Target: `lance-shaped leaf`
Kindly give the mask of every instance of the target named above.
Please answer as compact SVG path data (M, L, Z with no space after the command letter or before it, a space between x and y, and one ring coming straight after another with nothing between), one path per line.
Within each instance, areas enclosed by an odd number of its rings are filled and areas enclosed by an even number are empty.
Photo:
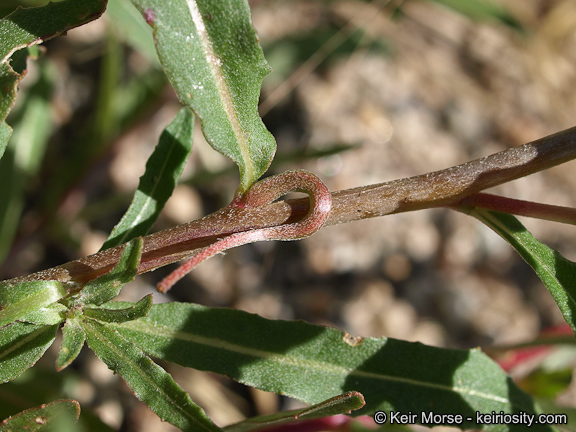
M496 212L478 208L474 208L465 212L483 222L507 241L533 269L549 291L558 305L567 323L571 326L572 330L576 333L576 263L567 259L555 250L538 241L514 216L504 213Z
M341 414L349 414L354 410L361 408L365 403L363 396L357 392L348 392L307 408L281 412L273 414L251 418L224 428L225 432L245 432L257 430L274 426L321 418Z
M80 406L78 402L73 400L59 400L37 407L26 410L5 420L0 423L0 432L28 431L26 432L44 431L67 430L68 425L78 420L80 413Z
M366 405L352 415L371 414L379 410L386 411L421 412L427 410L437 413L458 413L464 416L461 428L476 428L476 412L535 413L535 408L530 397L519 389L499 366L478 349L468 350L443 349L394 339L354 337L335 329L298 322L268 320L239 310L208 308L193 304L172 303L154 305L146 318L115 326L122 335L150 354L181 365L223 374L235 380L260 389L295 397L308 403L315 404L348 391L358 391L365 397ZM518 425L505 429L500 425L485 425L483 430L500 431L519 431L524 429ZM534 430L547 431L552 430L544 425L536 425Z
M14 103L16 87L23 76L21 70L15 70L10 64L10 58L14 52L20 49L37 45L61 34L68 30L96 19L104 12L106 5L106 0L65 0L60 2L50 3L44 6L35 8L19 8L12 13L0 20L0 74L0 121L4 120Z
M138 236L143 236L147 234L175 187L192 149L192 145L194 120L192 112L187 108L182 108L174 119L161 135L157 146L147 162L145 173L140 179L138 189L135 194L132 203L120 222L116 225L101 249L106 249L126 242Z
M56 368L59 372L72 363L79 354L85 342L85 334L80 322L77 318L69 318L66 322L62 329L62 335L63 337L62 342L56 361Z
M94 320L87 318L82 325L86 334L86 339L89 346L102 361L112 370L122 376L137 397L158 415L161 419L170 423L186 432L209 431L221 431L206 415L202 409L192 402L188 395L177 385L166 371L156 364L138 348L113 329Z
M101 307L97 308L84 308L84 314L89 317L99 321L113 323L120 323L144 317L147 315L152 305L153 298L151 293L133 305L129 307L121 309Z
M112 299L118 295L124 284L128 283L134 279L141 256L142 242L142 238L139 237L126 244L119 261L115 268L109 272L87 283L81 292L79 297L76 302L79 304L88 304L99 305Z
M17 377L27 369L31 367L41 358L44 353L52 344L56 336L58 325L46 326L37 326L32 324L16 322L5 327L0 330L0 383L9 381Z
M62 283L57 281L30 281L17 284L0 284L0 327L19 319L39 309L47 306L63 298L67 293L66 289Z
M201 121L203 133L211 146L237 163L240 170L240 192L245 191L266 171L274 155L276 146L274 139L264 126L257 110L262 79L270 70L259 45L256 33L251 23L249 6L245 0L212 1L208 0L132 0L153 28L159 59L181 102L195 111Z

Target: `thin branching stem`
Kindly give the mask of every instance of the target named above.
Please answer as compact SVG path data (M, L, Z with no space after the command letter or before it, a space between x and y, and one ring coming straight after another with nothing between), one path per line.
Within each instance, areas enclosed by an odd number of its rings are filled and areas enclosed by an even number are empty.
M549 168L576 158L576 126L533 142L460 165L422 175L332 193L332 208L329 217L324 226L333 225L396 213L439 207L458 207L464 198L473 196L481 191ZM253 208L226 207L203 218L146 236L143 240L143 256L137 272L142 273L191 257L197 250L215 242L220 238L239 232L291 223L304 217L309 211L309 199L304 199L281 201ZM110 270L118 262L123 246L119 246L59 266L10 281L15 282L26 280L57 280L84 283ZM470 199L482 199L477 196Z
M458 210L472 207L476 207L522 216L563 223L576 225L576 209L562 206L539 203L483 193L477 193L463 199L452 207Z

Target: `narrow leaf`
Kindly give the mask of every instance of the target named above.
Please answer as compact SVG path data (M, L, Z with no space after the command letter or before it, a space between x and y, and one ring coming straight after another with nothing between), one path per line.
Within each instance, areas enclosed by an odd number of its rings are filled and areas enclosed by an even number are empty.
M147 318L132 321L116 326L122 335L150 354L181 365L223 374L235 380L263 390L287 395L314 404L349 391L357 391L363 394L367 405L352 415L371 414L379 410L386 411L421 412L426 409L438 413L460 413L464 416L461 428L476 428L476 411L483 413L498 412L513 413L521 411L534 414L535 409L531 398L520 390L496 363L479 350L442 349L421 344L385 338L356 338L335 329L312 325L303 322L271 321L239 310L207 308L199 305L179 303L153 305ZM500 431L504 429L499 425L485 425L484 430ZM549 431L548 426L536 425L534 430ZM512 425L509 430L525 430Z
M576 333L576 263L565 258L558 252L535 239L529 231L513 216L505 213L501 213L478 208L465 211L478 219L492 229L508 242L535 271L553 297L561 311L567 323L571 326L572 330Z
M8 418L0 423L0 432L31 431L45 431L66 430L65 426L78 420L80 413L80 406L78 402L74 400L58 400L38 407L29 409Z
M136 319L145 317L148 313L152 305L153 298L152 294L149 294L132 306L127 308L122 309L94 308L85 308L84 313L86 316L103 322L120 323Z
M48 326L37 326L32 324L15 322L5 327L0 330L0 383L9 381L17 377L27 369L31 367L41 358L44 353L52 344L56 336L58 325Z
M56 361L56 370L61 371L74 361L79 354L84 344L86 336L83 329L77 319L73 318L72 319L68 319L62 329L62 333L63 337L61 346Z
M106 5L106 0L67 0L56 3L50 3L45 6L33 8L19 8L9 15L0 20L0 33L2 37L0 44L0 62L6 62L13 52L19 49L39 44L63 33L70 29L84 24L97 18L104 12Z
M17 320L36 310L47 306L59 300L65 296L67 292L63 284L57 281L31 281L13 285L11 284L0 284L0 327Z
M300 421L309 420L341 414L349 414L354 410L361 408L365 403L363 396L357 392L350 392L335 397L316 405L301 409L281 412L275 414L251 418L224 428L225 432L244 432L262 429L282 424L293 423Z
M240 167L240 190L245 191L266 171L273 157L276 147L274 139L262 122L257 109L262 79L271 70L265 60L255 31L251 23L250 10L246 0L229 0L217 2L206 0L132 0L154 30L157 51L160 61L180 100L186 106L191 107L200 118L204 135L212 147L230 158Z
M123 285L133 280L136 274L137 268L140 261L142 245L142 238L139 237L126 244L119 261L116 267L111 271L86 284L77 300L77 304L90 304L99 305L112 299L117 296L122 289Z
M176 384L168 373L150 359L138 348L128 341L117 332L109 327L91 319L86 319L83 324L88 344L98 357L112 370L122 376L137 397L146 404L163 420L168 422L186 432L209 431L221 431L205 414L203 410L191 401L188 395Z
M126 242L138 236L146 235L158 216L164 205L172 193L180 176L192 149L194 121L192 112L187 108L182 108L174 119L161 135L157 146L153 153L147 161L145 173L140 179L138 189L135 194L131 205L119 223L113 230L101 249L106 249Z
M35 8L18 8L12 13L0 20L0 75L0 121L4 120L14 103L18 83L24 77L23 70L17 70L10 63L10 57L18 50L40 44L69 30L98 18L104 12L106 5L106 0L67 0L55 3L50 3L44 6Z

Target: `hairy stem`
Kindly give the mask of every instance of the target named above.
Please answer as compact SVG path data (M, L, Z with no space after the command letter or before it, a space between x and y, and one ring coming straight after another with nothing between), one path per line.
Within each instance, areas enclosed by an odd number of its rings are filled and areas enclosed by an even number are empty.
M427 174L332 193L332 206L330 214L324 226L332 225L396 213L445 206L454 206L465 198L478 192L563 163L576 158L576 128L571 128L526 144L460 165ZM221 238L235 233L287 224L300 220L308 214L310 205L309 198L283 201L254 207L226 207L206 217L159 232L144 237L142 259L137 272L142 273L191 257L198 248L206 247ZM26 280L52 280L69 281L82 284L110 270L119 259L123 246L119 246L59 266L10 281L15 282Z

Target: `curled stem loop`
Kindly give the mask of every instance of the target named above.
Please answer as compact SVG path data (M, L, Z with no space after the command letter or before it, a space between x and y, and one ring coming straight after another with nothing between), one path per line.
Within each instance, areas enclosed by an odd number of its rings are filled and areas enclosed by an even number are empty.
M316 175L304 170L292 170L262 180L256 183L244 194L235 198L228 207L255 208L272 202L290 192L302 192L309 195L310 203L310 210L303 219L292 223L234 233L222 239L203 249L157 284L158 291L165 293L178 281L203 261L218 253L231 248L258 241L273 240L287 241L301 239L312 235L322 227L328 218L331 207L331 195L326 185Z

